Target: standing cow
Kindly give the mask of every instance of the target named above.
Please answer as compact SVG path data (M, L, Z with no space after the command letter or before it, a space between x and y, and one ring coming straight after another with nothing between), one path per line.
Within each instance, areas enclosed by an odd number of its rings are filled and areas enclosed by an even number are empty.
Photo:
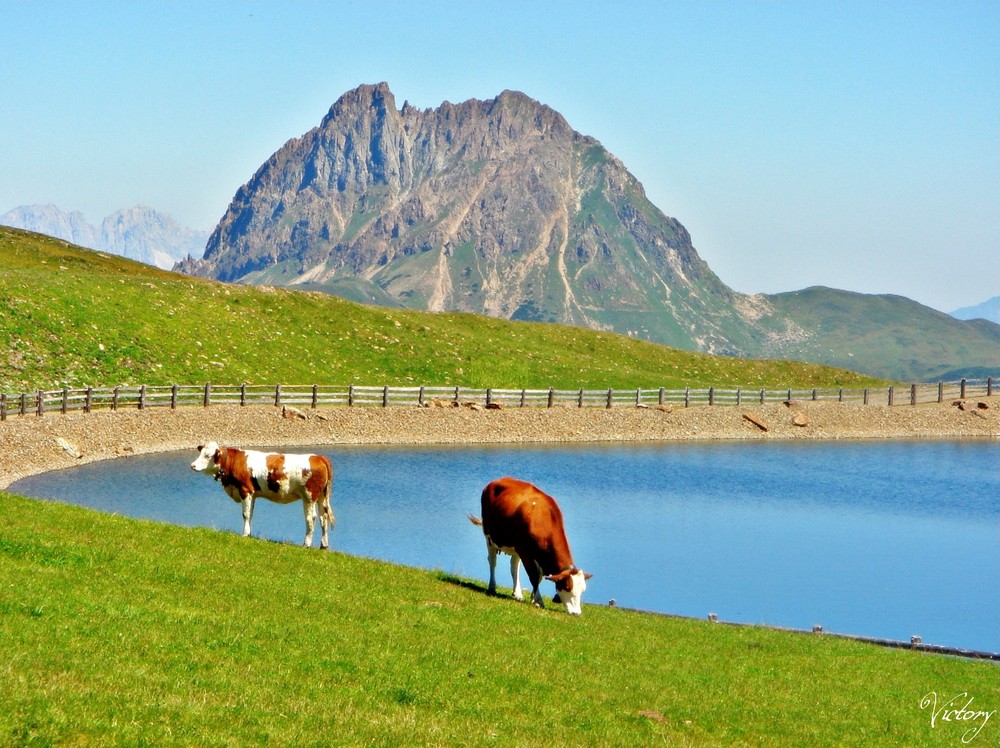
M580 570L574 564L564 529L561 512L555 500L530 483L506 476L487 484L481 495L482 520L469 515L475 525L481 525L486 538L490 568L489 593L496 594L495 570L497 553L504 552L511 556L511 572L513 583L513 598L523 600L520 579L520 566L522 561L532 584L532 601L539 607L545 607L538 587L543 576L556 584L557 591L554 601L565 605L567 613L578 616L581 612L581 597L586 588L586 580L593 576Z
M191 464L191 469L214 477L232 500L242 505L244 538L250 535L255 499L261 497L282 504L302 500L306 524L305 547L311 546L317 507L322 530L321 549L328 549L328 530L334 526L335 520L331 505L333 470L330 460L326 456L310 454L280 454L221 447L213 441L199 447L199 456Z

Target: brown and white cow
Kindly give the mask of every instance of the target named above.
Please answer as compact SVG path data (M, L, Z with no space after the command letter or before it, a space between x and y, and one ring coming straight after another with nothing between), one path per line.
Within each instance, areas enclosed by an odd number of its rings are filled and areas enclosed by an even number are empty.
M250 536L255 499L259 496L284 505L301 499L303 503L306 525L305 546L311 546L317 507L322 530L321 549L328 549L328 530L334 526L335 520L331 505L333 470L330 460L325 455L267 453L219 446L216 442L209 442L199 448L199 456L191 464L192 470L210 475L220 482L227 495L234 501L241 504L244 522L243 537Z
M469 515L472 522L482 526L487 543L490 577L488 590L491 595L496 593L495 571L497 552L511 555L510 565L513 584L513 598L523 600L520 579L520 566L522 561L532 584L532 600L538 607L545 607L538 587L543 577L555 583L557 591L554 601L563 603L568 614L577 615L581 613L581 597L586 588L586 580L593 576L580 570L574 564L565 532L561 512L555 500L530 483L506 476L485 486L481 496L482 520Z

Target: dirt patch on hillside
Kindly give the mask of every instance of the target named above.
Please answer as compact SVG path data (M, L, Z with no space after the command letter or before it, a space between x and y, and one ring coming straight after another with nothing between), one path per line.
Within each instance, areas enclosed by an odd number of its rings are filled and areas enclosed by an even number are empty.
M191 449L209 440L235 446L292 448L297 445L420 444L704 440L976 438L1000 438L1000 397L968 401L964 410L951 403L889 406L815 402L737 406L575 408L571 407L486 409L394 407L341 407L301 412L305 417L284 417L280 407L222 405L203 408L125 410L82 413L11 416L0 424L0 444L4 457L0 470L0 489L25 476L82 463L161 451Z

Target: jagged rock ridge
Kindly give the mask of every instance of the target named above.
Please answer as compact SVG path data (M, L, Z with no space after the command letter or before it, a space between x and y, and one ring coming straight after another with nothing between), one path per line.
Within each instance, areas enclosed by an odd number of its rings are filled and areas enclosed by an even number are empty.
M319 289L355 300L419 309L468 311L509 319L551 321L611 330L682 348L724 354L823 362L891 378L915 380L993 370L1000 359L1000 327L987 322L962 323L901 297L868 296L821 288L768 296L739 294L724 284L699 257L684 226L649 202L640 183L597 140L574 131L559 113L519 92L506 91L490 101L473 100L421 110L406 103L399 109L387 84L364 85L340 97L316 128L282 146L236 194L200 259L187 258L177 270L226 281Z
M204 257L179 264L182 271L229 281L318 287L344 295L421 309L470 311L504 318L555 321L639 335L688 348L734 353L745 349L749 336L757 335L764 299L739 296L721 282L696 253L685 227L650 204L640 183L596 140L573 131L562 115L519 92L506 91L490 101L473 100L420 111L406 102L399 110L386 83L362 86L340 97L317 128L284 144L240 190L208 242Z

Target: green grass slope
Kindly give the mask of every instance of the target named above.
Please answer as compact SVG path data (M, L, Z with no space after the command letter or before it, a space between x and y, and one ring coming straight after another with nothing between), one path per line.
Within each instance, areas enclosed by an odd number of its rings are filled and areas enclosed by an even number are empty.
M586 604L581 618L484 594L484 584L355 557L238 537L228 533L134 520L0 493L0 745L340 745L405 746L822 745L957 745L974 723L938 720L919 704L931 692L942 702L967 692L975 709L997 710L996 664L883 648L825 637L679 620ZM972 744L995 745L998 733L994 718Z
M179 275L28 232L0 226L0 338L5 348L0 360L0 389L7 392L91 385L201 383L452 385L505 388L553 386L559 388L726 386L863 387L877 382L869 377L818 365L722 358L685 352L620 336L553 324L515 323L466 314L437 314L364 306L324 294L223 284Z
M821 287L814 287L799 291L767 296L774 308L816 335L811 342L799 345L794 352L801 357L839 367L854 368L901 381L936 381L1000 375L1000 325L981 320L973 322L959 320L904 297L892 295L868 295Z

